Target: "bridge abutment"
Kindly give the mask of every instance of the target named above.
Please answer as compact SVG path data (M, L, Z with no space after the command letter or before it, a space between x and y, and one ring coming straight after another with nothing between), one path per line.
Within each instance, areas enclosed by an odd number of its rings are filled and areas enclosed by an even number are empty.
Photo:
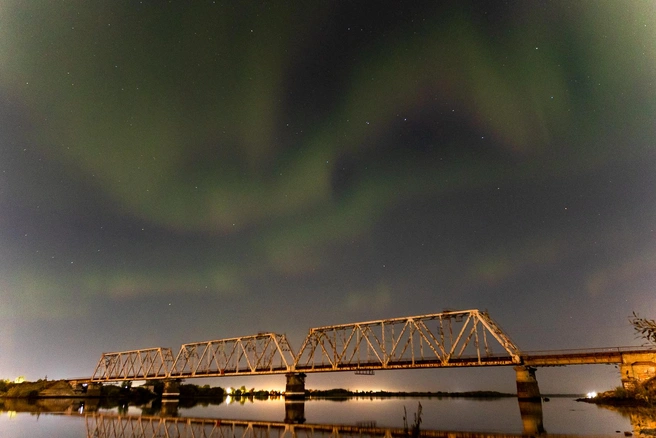
M305 383L306 373L295 373L291 372L286 374L286 387L284 395L286 399L305 399Z
M517 394L518 400L541 400L541 397L537 380L535 374L536 368L525 366L515 366L514 369L516 373Z
M639 353L622 353L621 357L622 361L620 365L621 381L624 388L628 390L633 390L639 385L656 376L656 353L652 352L641 352Z

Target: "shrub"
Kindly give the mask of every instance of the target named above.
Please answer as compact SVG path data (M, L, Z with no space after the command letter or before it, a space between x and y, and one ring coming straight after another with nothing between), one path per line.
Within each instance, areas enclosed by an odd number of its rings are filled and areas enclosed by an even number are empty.
M117 386L113 385L104 385L101 391L101 395L105 397L119 397L121 394L121 388Z

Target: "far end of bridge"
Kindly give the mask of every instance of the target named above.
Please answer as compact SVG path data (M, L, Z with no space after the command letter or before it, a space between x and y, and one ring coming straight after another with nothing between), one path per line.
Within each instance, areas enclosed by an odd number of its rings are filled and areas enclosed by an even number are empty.
M284 334L268 333L184 344L175 356L170 348L160 347L109 353L103 353L88 385L133 380L165 380L164 398L177 399L179 395L179 383L182 379L197 378L281 374L286 376L286 398L301 398L305 396L305 380L308 373L354 371L361 374L379 370L487 366L513 366L516 374L517 392L519 400L540 400L540 393L535 372L538 367L583 364L617 364L620 368L622 385L628 388L656 375L656 349L636 347L560 351L522 352L486 311L464 310L314 328L310 329L300 349L295 352Z

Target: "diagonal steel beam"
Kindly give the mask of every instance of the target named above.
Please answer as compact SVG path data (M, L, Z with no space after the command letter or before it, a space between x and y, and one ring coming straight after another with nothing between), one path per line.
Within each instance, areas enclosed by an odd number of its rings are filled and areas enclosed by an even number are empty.
M168 377L170 367L173 361L172 353L170 348L165 348L159 347L146 349L107 353L102 354L94 372L91 381L96 382L104 382L139 379L162 379Z
M318 371L372 368L398 368L433 367L520 363L519 350L510 339L486 313L475 310L464 310L356 323L311 328L294 362L294 369L298 371ZM376 357L377 363L362 359L366 351L367 356L372 352ZM498 344L491 345L488 341L495 339Z
M294 353L285 335L270 333L260 333L256 335L184 344L175 358L169 348L155 348L102 354L91 379L96 382L135 379L153 379L195 377L207 377L242 374L269 374L293 372L436 367L457 366L504 365L521 363L521 356L518 348L485 311L464 310L355 323L311 328L298 353Z
M169 374L169 378L196 377L211 377L241 374L260 374L283 373L291 371L294 361L295 355L285 335L270 333L261 333L256 335L200 342L182 345ZM194 351L203 349L201 356L188 354L189 351Z

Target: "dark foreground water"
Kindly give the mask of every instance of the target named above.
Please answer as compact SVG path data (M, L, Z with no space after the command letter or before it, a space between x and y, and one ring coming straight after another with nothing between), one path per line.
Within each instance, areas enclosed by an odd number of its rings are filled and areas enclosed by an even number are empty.
M421 416L420 433L425 436L463 437L553 434L562 435L590 435L623 437L627 433L637 436L652 436L656 431L656 411L642 410L617 411L575 401L571 398L552 398L549 402L519 405L515 397L490 400L451 398L389 398L385 399L311 400L300 403L287 403L282 399L259 401L232 401L228 399L225 403L184 407L168 404L163 406L99 408L94 402L77 400L41 400L31 404L23 400L4 401L4 407L0 414L0 437L14 438L23 437L191 437L292 438L373 437L388 438L404 435L405 423L411 428L421 403ZM407 419L404 423L404 411Z

